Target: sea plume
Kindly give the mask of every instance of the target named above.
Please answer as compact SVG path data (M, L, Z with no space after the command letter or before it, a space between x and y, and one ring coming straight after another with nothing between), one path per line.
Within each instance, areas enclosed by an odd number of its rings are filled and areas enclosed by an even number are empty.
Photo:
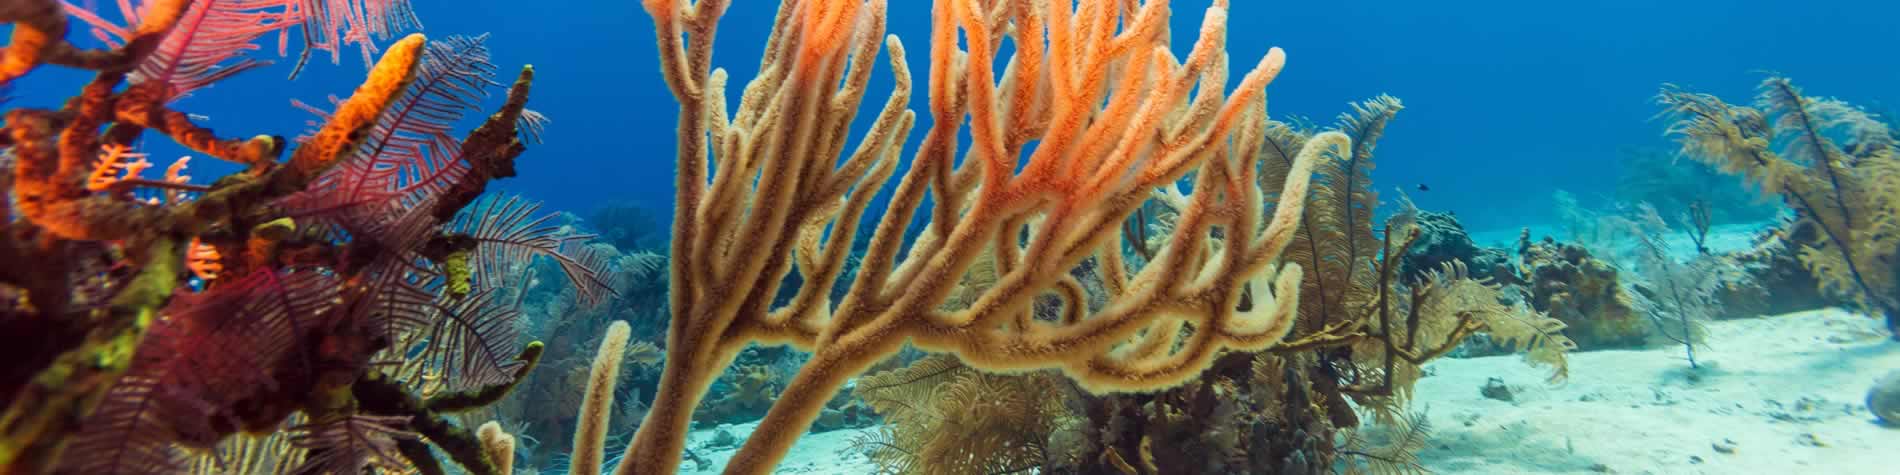
M285 376L277 371L311 373L317 362L307 360L302 338L308 330L327 323L322 317L333 305L340 288L334 276L319 272L280 273L261 271L204 293L179 295L154 321L150 334L138 349L131 368L107 394L68 449L87 455L68 458L62 472L94 474L142 473L180 469L184 459L179 446L204 448L238 427L244 417L237 412L271 406L286 388L276 383Z

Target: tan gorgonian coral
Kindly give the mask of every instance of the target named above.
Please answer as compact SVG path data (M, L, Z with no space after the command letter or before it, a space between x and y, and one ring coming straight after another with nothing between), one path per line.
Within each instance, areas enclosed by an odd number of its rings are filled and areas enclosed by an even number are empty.
M599 347L591 368L585 398L577 418L579 424L575 433L570 464L570 475L594 475L600 473L607 431L607 424L614 398L615 386L630 334L630 327L623 321L616 321L608 329Z
M1064 383L1051 371L1004 375L973 370L949 355L931 355L907 367L866 376L859 380L854 395L873 407L887 422L878 432L854 440L854 446L862 448L883 473L920 474L1015 473L1042 466L1052 455L1051 434L1068 420L1076 419L1064 404Z
M1353 139L1340 158L1320 163L1300 224L1284 258L1319 271L1304 274L1298 324L1288 339L1310 343L1325 363L1308 367L1311 396L1338 428L1350 428L1359 425L1347 397L1388 425L1401 423L1413 384L1422 373L1420 366L1453 350L1470 335L1482 333L1514 351L1524 351L1529 362L1553 367L1552 382L1567 376L1564 353L1576 345L1562 334L1565 323L1523 307L1500 304L1500 287L1469 275L1462 262L1434 270L1413 281L1397 270L1417 234L1416 210L1408 199L1399 198L1399 211L1384 223L1384 233L1376 233L1373 215L1380 202L1371 180L1375 148L1387 126L1404 107L1399 98L1383 95L1352 105L1352 112L1341 114L1335 126ZM1271 121L1266 126L1265 154L1260 177L1262 189L1281 206L1288 202L1275 186L1291 169L1295 156L1316 133L1303 126Z
M1256 350L1272 345L1291 329L1301 272L1278 262L1305 200L1290 199L1265 220L1255 174L1266 116L1263 90L1285 63L1285 53L1272 49L1226 94L1226 2L1207 8L1196 43L1183 60L1169 50L1167 1L1057 2L1026 0L938 0L933 9L928 90L932 128L905 168L895 158L914 121L908 105L912 84L901 41L884 35L884 1L790 0L782 2L757 76L745 89L736 112L728 113L725 72L710 69L713 39L726 0L649 0L643 3L655 22L665 81L681 104L667 361L653 405L617 473L670 473L680 461L691 413L714 378L748 342L789 344L814 352L728 467L728 473L765 473L781 459L843 382L910 341L925 350L955 354L973 368L996 371L1058 370L1093 392L1163 389L1193 377L1222 349ZM1173 233L1137 273L1122 263L1120 224L1158 188L1173 187L1192 171L1192 188ZM880 42L888 45L895 87L855 149L846 146ZM904 170L842 302L829 302L871 199L900 168ZM998 280L965 309L941 310L941 305L979 255L993 253ZM1347 148L1345 135L1316 135L1294 161L1279 193L1300 198L1323 151ZM1082 286L1067 272L1093 256L1112 297L1098 312L1081 306ZM1032 312L1035 299L1054 294L1065 302L1058 318L1040 321ZM771 308L782 282L795 269L802 283L787 306ZM912 242L903 233L928 196L930 225ZM955 155L966 115L972 142L961 161ZM1014 52L998 76L999 51Z
M1673 122L1667 132L1679 138L1683 153L1730 173L1739 174L1768 192L1782 194L1802 222L1816 227L1820 238L1814 242L1801 243L1800 259L1814 273L1824 291L1848 297L1868 312L1885 314L1888 327L1900 338L1900 275L1900 201L1900 151L1888 126L1864 111L1839 100L1806 97L1788 78L1772 77L1760 84L1754 107L1729 104L1712 95L1693 93L1667 84L1658 99Z

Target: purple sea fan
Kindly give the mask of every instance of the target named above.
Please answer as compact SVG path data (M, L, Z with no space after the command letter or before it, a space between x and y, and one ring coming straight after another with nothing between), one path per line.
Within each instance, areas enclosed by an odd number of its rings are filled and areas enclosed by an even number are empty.
M340 285L331 273L312 271L282 272L260 271L200 294L180 294L157 316L148 335L136 351L131 367L86 420L69 447L60 472L85 474L168 473L180 468L184 458L181 448L203 448L236 431L271 429L292 411L282 394L297 394L308 388L286 387L309 382L316 365L305 358L313 352L302 346L313 329L331 325Z
M274 31L280 34L280 50L284 30L299 23L292 5L300 0L199 0L191 3L172 29L133 71L131 79L134 83L157 81L167 85L166 98L176 99L230 76L270 63L244 57L247 52L260 49L255 40ZM94 11L66 1L63 5L70 14L93 27L94 36L112 46L119 47L135 35L133 28L114 24ZM147 2L120 1L120 13L129 25L138 25L147 7Z
M319 177L305 190L283 201L293 216L315 216L334 221L353 232L384 225L464 178L470 167L460 156L460 143L450 133L455 121L479 107L488 87L499 85L494 79L496 68L490 61L484 35L475 37L454 36L430 43L413 84L384 112L361 145L332 170ZM329 113L293 100L295 105L328 120Z

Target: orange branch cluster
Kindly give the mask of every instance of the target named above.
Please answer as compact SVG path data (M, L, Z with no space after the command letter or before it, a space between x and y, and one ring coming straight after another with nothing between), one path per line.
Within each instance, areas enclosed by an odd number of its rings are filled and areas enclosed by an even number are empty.
M860 222L875 195L900 169L897 156L916 118L906 107L913 87L901 40L885 36L884 0L783 0L757 78L745 87L736 111L728 114L725 71L710 69L712 39L726 0L645 1L655 21L666 82L681 102L668 357L658 394L617 473L663 473L678 466L691 413L713 379L746 343L788 343L815 353L728 467L728 473L764 473L777 463L844 381L909 341L927 350L954 353L975 368L993 370L1058 369L1094 392L1168 388L1199 373L1223 349L1259 350L1282 340L1293 323L1301 270L1278 260L1298 221L1314 163L1345 150L1349 141L1338 132L1317 135L1298 156L1270 217L1255 181L1266 122L1264 88L1284 66L1285 54L1274 48L1226 94L1226 2L1207 9L1197 40L1184 60L1175 57L1166 36L1168 1L1053 2L1032 0L936 0L934 10L928 90L932 124L883 211L853 281L840 282ZM1158 191L1172 193L1193 173L1176 230L1145 267L1124 264L1119 224ZM887 46L895 87L855 147L846 149L880 43ZM944 302L980 256L993 256L998 279L965 308L944 308ZM1092 312L1071 270L1093 259L1104 276L1109 303ZM802 282L788 305L772 308L778 287L795 271ZM1044 295L1061 299L1063 310L1055 317L1037 317L1033 302ZM906 237L906 226L922 211L931 221L920 236ZM966 115L972 143L960 161L955 156ZM1014 43L1014 57L999 61L1004 42ZM842 301L829 301L836 285L848 286Z

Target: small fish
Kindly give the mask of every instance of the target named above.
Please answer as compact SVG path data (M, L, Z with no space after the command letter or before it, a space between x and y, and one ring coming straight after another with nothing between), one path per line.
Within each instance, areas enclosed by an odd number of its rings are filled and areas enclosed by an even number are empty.
M1432 189L1426 184L1420 183L1417 187L1418 191L1423 192L1428 192Z

